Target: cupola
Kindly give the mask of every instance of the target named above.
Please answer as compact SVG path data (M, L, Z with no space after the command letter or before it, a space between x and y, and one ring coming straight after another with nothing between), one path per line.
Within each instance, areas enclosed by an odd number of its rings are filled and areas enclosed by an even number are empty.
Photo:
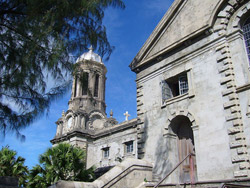
M80 62L84 60L88 60L98 62L102 64L103 64L101 57L97 54L93 52L93 48L92 45L89 49L89 51L82 54L76 61L76 63Z
M98 110L105 114L106 105L105 102L105 88L106 74L107 70L100 56L93 51L93 47L91 45L88 52L83 53L76 61L77 67L77 71L75 71L72 88L72 93L71 98L69 102L69 108L73 110L73 111L78 110L83 110L88 113L94 110Z

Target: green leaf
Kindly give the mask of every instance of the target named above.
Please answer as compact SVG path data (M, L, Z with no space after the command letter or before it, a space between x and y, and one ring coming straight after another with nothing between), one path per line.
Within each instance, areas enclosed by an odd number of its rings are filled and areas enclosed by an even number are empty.
M120 0L96 0L92 1L86 0L17 0L0 0L0 131L5 135L7 131L15 132L20 139L24 139L24 135L21 135L20 130L30 125L38 118L45 113L48 113L51 102L55 100L66 92L70 85L68 77L73 71L73 65L74 59L70 54L77 56L88 48L91 43L101 56L108 59L114 48L108 41L106 33L106 29L102 22L104 15L104 10L108 7L113 7L124 8L124 3ZM56 83L54 88L48 88L48 77L50 82Z

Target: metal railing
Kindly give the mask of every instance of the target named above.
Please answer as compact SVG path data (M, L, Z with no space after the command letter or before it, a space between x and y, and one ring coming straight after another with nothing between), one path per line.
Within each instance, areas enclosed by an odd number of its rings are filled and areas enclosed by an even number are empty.
M223 183L220 187L221 188L249 188L250 186L250 185L238 184L227 183Z
M191 188L194 183L194 165L192 156L195 156L195 154L191 153L189 154L180 162L164 177L153 187L156 188L168 177L186 160L189 156L190 171L190 175L191 185Z

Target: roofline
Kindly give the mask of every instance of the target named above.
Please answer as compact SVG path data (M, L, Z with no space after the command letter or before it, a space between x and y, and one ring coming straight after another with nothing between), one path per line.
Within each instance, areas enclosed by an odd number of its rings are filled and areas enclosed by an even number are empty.
M220 9L226 1L227 0L219 0L212 13L207 24L193 33L187 37L185 37L174 43L166 48L162 50L150 57L142 61L143 57L147 54L151 47L162 33L164 29L171 21L176 13L184 4L188 0L175 0L163 17L158 24L137 54L132 61L129 66L130 67L132 71L136 72L140 71L140 66L145 65L149 62L158 57L172 50L173 50L179 46L190 38L194 38L196 36L203 35L201 34L205 32L207 33L211 33L211 27L215 22L216 15Z
M131 69L132 70L134 69L133 64L134 64L139 61L140 61L142 57L143 57L150 47L152 43L154 43L157 38L161 33L164 28L169 22L172 18L172 15L176 13L176 12L180 7L186 0L175 0L169 8L167 12L164 15L153 31L149 37L143 45L135 57L132 61L129 66Z
M116 126L110 129L98 131L96 133L92 130L82 130L84 131L79 130L75 130L67 134L57 138L56 136L55 138L53 139L49 141L53 144L67 140L70 140L67 138L71 138L77 135L92 139L97 139L101 137L109 136L109 135L120 131L123 130L136 127L137 125L137 118L134 118L134 119L124 122L123 122L120 124L114 125Z

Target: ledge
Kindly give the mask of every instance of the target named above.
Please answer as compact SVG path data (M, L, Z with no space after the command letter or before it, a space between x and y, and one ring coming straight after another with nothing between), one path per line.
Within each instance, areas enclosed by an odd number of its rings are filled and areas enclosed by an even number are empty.
M49 141L53 144L67 140L70 138L77 136L82 137L94 139L98 139L98 138L107 136L124 130L134 128L137 126L137 118L131 120L123 122L112 127L103 129L104 130L84 130L76 129L64 135L55 137L55 138Z
M162 105L161 108L165 108L166 106L171 104L177 102L190 98L194 97L196 95L192 94L191 93L193 92L189 92L181 95L178 95L178 96L165 100Z

